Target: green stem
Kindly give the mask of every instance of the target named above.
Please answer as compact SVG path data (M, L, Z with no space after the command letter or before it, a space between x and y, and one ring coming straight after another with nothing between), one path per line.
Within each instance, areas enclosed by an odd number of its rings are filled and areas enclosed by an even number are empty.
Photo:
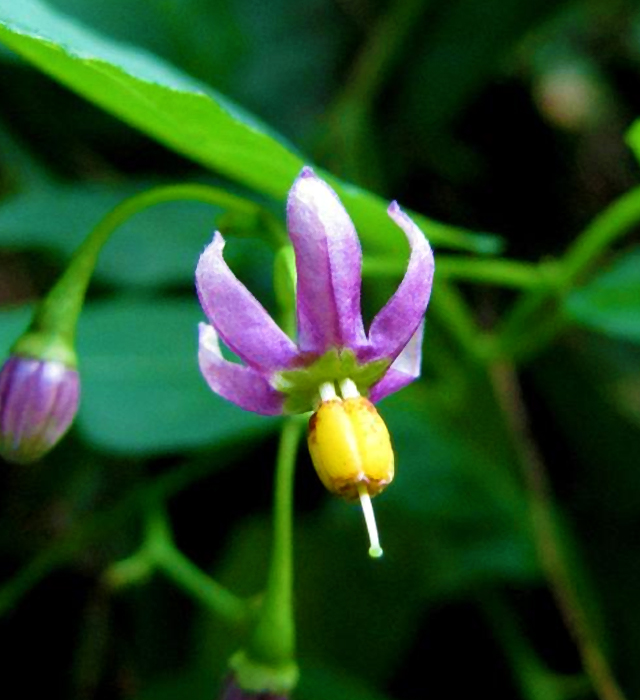
M150 499L167 499L209 474L213 463L223 464L226 457L223 449L212 462L211 456L201 459L194 459L185 467L178 468L134 488L109 509L89 515L84 521L76 525L73 530L55 541L46 549L38 554L0 587L0 616L13 609L29 591L49 574L72 561L82 550L96 544L106 537L111 537L115 530L147 508Z
M600 643L575 581L574 573L563 546L556 521L555 508L544 462L529 429L527 411L514 367L508 363L494 363L490 368L495 394L512 438L516 455L520 463L527 489L534 535L540 561L559 610L579 652L584 668L600 700L626 700L619 686Z
M635 188L618 199L593 220L569 248L561 260L554 264L551 270L556 283L540 288L534 288L517 302L503 321L498 331L500 351L502 355L521 361L546 346L566 325L560 306L561 296L567 292L587 274L606 250L615 242L634 228L640 220L640 188Z
M273 539L270 566L264 598L258 614L256 625L243 651L231 660L231 664L236 673L239 685L244 690L285 692L291 689L297 680L297 669L295 665L295 628L293 612L293 485L297 452L306 418L302 415L287 419L283 427L276 462L273 526Z
M273 526L273 541L270 567L265 595L258 622L248 647L251 655L260 660L275 663L293 659L295 644L295 632L293 616L293 485L297 451L302 432L303 418L289 418L283 428L276 463Z
M438 254L436 267L439 280L444 279L483 284L491 284L504 287L518 289L534 289L545 288L549 286L549 280L545 270L539 265L518 261L502 259L489 259L459 256L450 256ZM379 257L364 257L363 275L401 277L407 268L405 263L394 259Z
M106 573L105 580L113 586L118 587L139 582L147 578L156 570L160 571L186 592L191 597L199 601L224 620L229 626L237 628L246 626L249 610L247 604L208 576L180 552L174 542L166 512L157 502L151 501L146 512L146 525L144 542L138 551L130 557L114 564Z
M633 229L640 220L640 186L621 196L591 222L565 254L561 264L561 269L565 288L573 285L584 273L588 272L600 256L618 239Z
M258 205L213 187L197 184L183 184L158 187L131 197L117 206L98 223L78 249L63 274L38 307L28 331L15 344L13 350L17 354L61 361L72 367L78 363L73 349L77 323L82 307L87 288L101 251L113 232L135 214L153 205L179 200L187 200L203 202L233 210L246 215L258 215L261 211Z
M455 287L444 282L439 281L433 288L430 310L433 316L437 317L442 325L457 342L467 357L475 361L484 358L483 338L467 304L464 299Z
M415 29L417 20L424 9L424 0L395 0L370 34L345 83L346 87L344 92L338 99L334 109L339 112L347 102L370 107L381 87L386 81L401 52L406 46L407 36Z
M249 615L249 606L243 601L202 571L172 544L164 547L157 553L156 565L164 574L191 597L199 601L206 607L223 619L232 628L242 628L246 626Z

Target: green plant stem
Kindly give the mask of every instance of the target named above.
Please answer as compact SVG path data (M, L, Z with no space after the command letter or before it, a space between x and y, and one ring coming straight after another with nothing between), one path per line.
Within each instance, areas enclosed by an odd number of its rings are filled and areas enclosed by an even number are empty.
M394 0L369 36L358 56L345 83L346 89L336 101L335 110L341 111L343 103L350 102L369 108L382 86L386 82L395 63L406 44L407 37L416 26L416 22L424 8L424 0Z
M344 81L344 89L339 93L327 112L324 121L328 128L325 137L318 150L325 152L329 158L335 159L336 170L348 179L379 191L384 189L385 170L376 147L377 140L372 137L373 126L372 107L377 95L388 80L395 63L406 45L407 38L415 27L424 6L423 0L392 0L368 33Z
M238 628L246 626L249 613L248 605L199 569L196 565L183 555L175 544L164 508L153 500L147 507L146 518L145 539L139 550L132 556L113 565L106 573L105 580L117 587L138 582L148 577L156 570L161 572L187 593L191 597L200 602L227 623L231 627Z
M615 201L590 223L565 254L561 262L562 277L565 288L569 288L585 274L589 272L600 256L610 248L612 244L634 228L640 221L640 187L636 187L623 195Z
M179 200L188 200L208 203L238 212L245 215L256 216L262 211L258 205L213 187L197 184L183 184L157 187L134 196L119 204L97 224L77 250L63 274L37 308L29 330L18 340L13 349L18 354L62 361L70 366L76 366L76 358L73 349L77 324L86 292L100 252L114 231L134 215L154 205Z
M249 608L247 604L198 568L194 563L182 554L176 547L172 546L163 550L157 560L157 565L163 573L191 597L199 601L233 627L238 628L246 625L249 614Z
M545 288L550 284L547 276L540 266L524 262L502 259L492 259L438 254L436 264L438 280L443 279L482 284L490 284L510 288L527 290ZM365 276L382 277L401 277L406 270L406 264L399 260L381 257L365 256L363 272Z
M186 466L178 468L134 488L123 496L116 504L107 510L90 515L82 522L75 525L73 530L53 542L48 548L36 555L13 576L0 587L0 616L14 608L31 589L52 572L72 561L79 552L107 537L131 518L136 517L147 508L150 500L165 500L188 487L211 472L213 462L224 463L226 451L222 450L212 461L211 455L190 461Z
M474 361L484 360L483 338L465 300L453 285L438 281L434 286L430 306L430 314L437 318L439 322L459 345L463 351L464 356Z
M255 628L245 648L246 656L253 661L272 667L293 663L295 648L295 628L293 614L293 487L297 451L306 419L302 415L287 419L283 427L276 462L273 526L273 542L266 591Z
M600 700L626 700L617 682L605 654L601 647L575 583L568 560L562 545L556 522L554 505L543 459L530 433L525 403L521 396L519 382L513 365L504 362L492 364L490 371L496 397L511 435L516 455L520 463L528 494L533 530L539 557L548 582L566 626L577 647L585 670Z
M590 272L610 246L640 223L640 186L625 194L615 201L588 225L553 268L554 283L545 288L537 288L522 296L502 322L498 330L498 343L500 355L519 361L524 360L547 345L566 326L561 307L562 296L578 283Z

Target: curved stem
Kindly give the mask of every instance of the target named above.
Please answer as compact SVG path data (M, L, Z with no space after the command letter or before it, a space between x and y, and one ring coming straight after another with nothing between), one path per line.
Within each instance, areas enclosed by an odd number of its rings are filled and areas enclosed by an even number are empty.
M630 231L640 220L640 187L636 187L617 199L591 222L565 254L561 264L564 284L567 288L574 283L591 267L601 254L607 250L615 241Z
M75 525L72 531L53 541L48 548L37 554L10 578L0 586L0 617L16 606L31 589L51 573L72 561L82 549L112 535L117 528L146 510L151 499L165 500L206 476L211 472L212 467L211 454L204 458L193 459L184 467L176 468L170 471L131 489L116 503L107 509L89 514L83 521ZM223 448L213 456L216 464L224 464L227 457Z
M145 539L139 550L131 556L111 566L105 576L106 582L115 587L136 583L147 578L155 571L160 571L186 592L190 596L199 601L224 620L231 626L238 627L246 625L249 611L248 605L230 592L202 571L179 551L175 544L165 510L158 504L153 502L147 507L146 518Z
M246 626L249 615L249 606L243 601L202 571L178 549L171 542L171 546L165 546L157 555L156 563L159 569L188 595L202 604L227 622L228 625L237 628Z
M89 282L95 268L99 254L113 232L135 214L157 204L180 200L187 200L203 202L233 210L246 215L257 216L262 212L258 205L208 185L192 184L182 184L157 187L134 196L119 204L97 224L77 250L63 274L37 308L29 330L14 345L13 351L19 354L60 360L71 366L75 366L76 360L73 348L77 323Z
M483 337L471 312L465 300L454 285L447 284L446 281L434 285L430 306L431 314L436 317L449 334L456 340L466 357L474 362L484 358Z
M616 241L633 229L640 221L640 186L617 199L588 225L559 261L553 267L555 282L546 288L535 288L519 299L501 324L499 331L499 346L502 354L518 360L527 358L533 351L538 352L554 338L566 325L557 301L560 295L570 290L593 266L602 254ZM528 347L529 340L533 340L533 348Z
M495 363L490 369L496 396L513 439L514 447L521 466L528 491L534 535L541 563L561 614L578 650L585 670L600 700L625 700L625 696L617 683L605 654L599 642L579 593L561 542L554 514L554 506L543 459L530 433L525 404L520 393L520 386L513 366L506 363Z

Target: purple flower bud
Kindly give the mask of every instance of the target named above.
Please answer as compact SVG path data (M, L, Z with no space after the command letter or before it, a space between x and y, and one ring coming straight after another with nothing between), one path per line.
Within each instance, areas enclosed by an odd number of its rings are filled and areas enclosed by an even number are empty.
M225 684L222 693L221 700L288 700L286 696L269 692L258 692L246 691L238 687L233 677L230 677Z
M77 371L58 361L34 359L13 355L5 363L0 372L0 455L8 461L19 463L29 463L37 460L49 451L60 439L70 426L76 414L79 402L79 377Z

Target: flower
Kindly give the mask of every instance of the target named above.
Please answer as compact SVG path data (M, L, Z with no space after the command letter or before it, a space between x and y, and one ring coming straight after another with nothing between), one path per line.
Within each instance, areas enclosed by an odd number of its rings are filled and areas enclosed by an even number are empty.
M13 354L5 363L0 372L0 454L8 461L19 463L29 463L37 460L50 450L61 438L71 425L77 411L79 400L79 379L77 371L58 361L29 358Z
M349 379L374 403L405 386L419 376L422 338L422 322L430 296L434 267L432 251L423 234L394 201L388 209L389 216L405 233L412 249L406 275L394 295L372 321L369 332L365 334L360 308L362 254L354 226L333 190L305 166L290 191L287 208L289 233L296 253L298 343L294 343L278 326L258 301L232 273L223 259L224 240L218 231L200 258L195 272L199 299L211 325L200 324L199 362L202 373L213 391L247 410L267 415L304 412L316 407L321 384ZM239 364L224 359L220 350L220 339L245 363Z
M362 426L379 426L378 420L363 420L363 416L376 414L373 404L419 377L424 316L430 296L435 265L429 243L413 221L393 201L387 210L390 217L405 233L412 251L402 283L365 332L360 304L363 253L353 224L334 191L305 166L290 190L287 206L287 228L295 252L297 276L297 343L290 339L227 266L223 258L224 241L219 231L201 256L196 269L196 289L209 324L200 323L199 342L199 367L212 390L245 409L267 415L318 410L312 422L309 439L313 461L324 484L352 499L357 492L367 513L370 508L369 497L380 491L393 477L393 455L384 423L374 442L363 437ZM387 456L384 469L367 455L374 443ZM220 340L239 357L243 364L226 360L221 353ZM327 459L330 452L338 443L343 445L341 460ZM318 425L333 426L318 433ZM377 465L372 474L367 471L372 463Z

